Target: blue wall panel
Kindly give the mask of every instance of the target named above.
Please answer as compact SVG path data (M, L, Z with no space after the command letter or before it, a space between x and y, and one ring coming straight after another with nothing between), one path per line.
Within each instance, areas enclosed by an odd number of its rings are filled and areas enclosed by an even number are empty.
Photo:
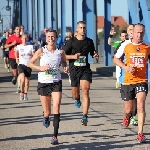
M35 33L38 37L39 36L38 31L38 11L37 13L38 7L38 1L37 3L38 0L33 1L35 2L35 11L34 9L35 15L35 21L34 19L35 23L34 22L35 29Z
M105 66L110 66L112 64L111 51L111 47L112 46L108 45L108 39L111 27L111 0L105 0L104 7L104 15L105 13L104 20L104 28L105 26L104 31L104 62Z
M37 13L38 11L37 16L37 17L38 23L37 21L38 27L38 35L42 34L41 33L41 30L45 29L44 28L44 1L43 0L39 0L37 1L38 3L37 7L38 5Z
M52 29L57 30L58 26L57 28L58 25L57 20L57 0L51 0L51 17L52 25Z
M31 0L27 0L27 17L28 15L27 19L28 17L27 24L27 28L26 29L28 32L29 33L32 35L33 35L33 31L32 20L32 14L34 14L30 12L32 12L32 1Z
M149 41L150 43L150 26L149 28L150 24L150 11L148 11L146 3L146 1L140 0L139 0L140 2L140 9L143 10L139 12L143 14L139 14L143 16L143 23L145 26L146 31L145 29L146 32L146 36L144 36L148 38L144 39L148 41L147 42Z
M96 41L97 37L95 27L96 29L96 8L95 6L96 0L83 0L82 6L83 16L83 20L86 22L87 26L87 37L91 38L94 42L95 47L96 49ZM88 61L91 63L93 62L93 58L89 55L88 57Z
M24 26L26 30L28 26L27 23L28 18L27 15L27 0L24 0L21 2L22 6L22 23L20 24L24 25Z
M51 20L51 14L52 16L51 11L52 11L51 8L51 0L45 0L45 27L51 28L52 27Z
M32 36L33 40L35 40L36 32L36 17L38 17L34 14L36 14L35 10L36 12L35 4L35 0L32 0Z
M66 13L66 9L65 11L66 7L65 4L65 0L61 0L61 36L63 41L66 35L66 14L65 16Z
M77 0L72 0L72 31L75 32L76 31L77 19Z
M129 24L134 24L140 21L139 18L139 16L137 12L137 8L136 4L137 6L136 2L132 1L133 0L128 0L128 6L130 14ZM139 0L137 0L137 1L138 1Z

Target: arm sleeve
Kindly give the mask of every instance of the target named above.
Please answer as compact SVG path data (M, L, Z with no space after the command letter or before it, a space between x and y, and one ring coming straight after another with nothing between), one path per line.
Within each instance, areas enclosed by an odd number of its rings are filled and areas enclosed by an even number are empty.
M95 47L92 39L91 41L91 47L90 54L93 58L94 52L95 50L96 52Z
M72 40L71 39L66 42L64 42L62 50L63 49L65 51L66 55L71 55L72 44Z

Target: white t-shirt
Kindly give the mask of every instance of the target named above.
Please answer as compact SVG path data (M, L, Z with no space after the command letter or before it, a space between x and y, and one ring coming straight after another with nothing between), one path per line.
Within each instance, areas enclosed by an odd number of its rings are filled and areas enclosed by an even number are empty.
M25 45L25 46L21 44L19 45L17 45L16 50L18 51L19 55L19 64L23 64L23 65L27 66L27 65L30 60L32 56L32 52L34 51L33 46L34 45Z
M124 52L124 48L127 44L131 42L131 40L126 40L122 43L121 43L120 47L118 49L116 55L115 53L116 58L121 58L123 56ZM120 67L116 65L116 78L118 83L119 81L119 79L121 75L121 68Z
M122 57L124 53L124 49L127 44L131 43L131 40L127 40L123 42L118 49L116 55L115 53L116 58L121 58Z

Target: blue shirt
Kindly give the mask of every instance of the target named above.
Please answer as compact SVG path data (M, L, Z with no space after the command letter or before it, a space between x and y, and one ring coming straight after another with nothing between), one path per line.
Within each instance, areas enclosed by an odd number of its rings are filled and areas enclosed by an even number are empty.
M46 45L46 35L45 34L41 34L39 38L38 39L39 42L40 40L42 47Z
M2 41L2 39L6 37L4 35L0 37Z
M32 37L29 36L27 43L28 45L32 45L34 44L30 41L33 41Z
M57 44L57 48L60 49L61 49L62 45L62 38L60 37L58 37L56 44Z

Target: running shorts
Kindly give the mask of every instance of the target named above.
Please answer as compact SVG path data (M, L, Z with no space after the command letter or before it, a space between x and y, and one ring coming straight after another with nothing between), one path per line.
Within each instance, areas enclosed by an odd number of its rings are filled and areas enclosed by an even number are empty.
M58 81L60 82L48 83L42 83L38 82L37 90L38 94L38 95L45 96L50 96L52 92L62 92L62 80Z
M135 99L137 93L141 92L145 92L147 96L148 92L148 84L145 82L142 83L140 83L129 85L121 85L121 91L120 89L121 95L121 97L124 101L133 100Z

